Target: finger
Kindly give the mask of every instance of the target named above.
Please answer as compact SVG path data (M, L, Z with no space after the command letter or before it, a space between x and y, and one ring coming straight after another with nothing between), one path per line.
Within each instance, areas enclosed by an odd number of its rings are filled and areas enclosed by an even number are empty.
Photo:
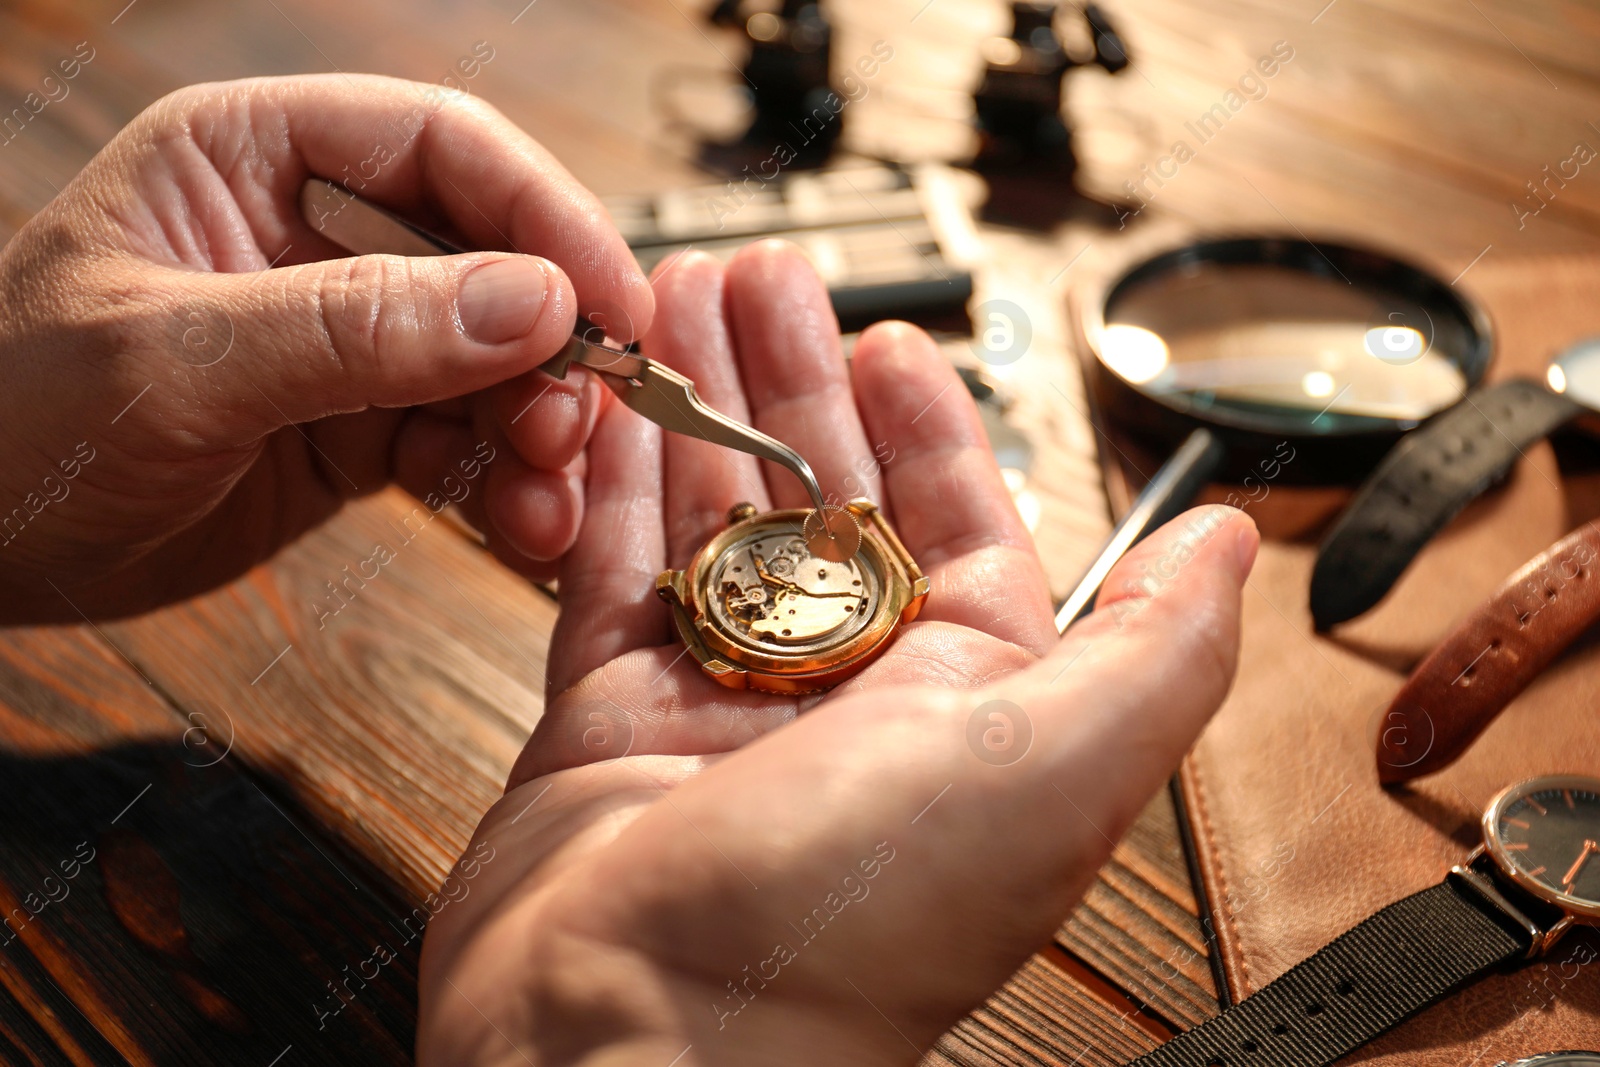
M653 282L657 291L657 311L652 330L644 344L645 354L676 369L694 381L701 399L719 412L745 423L751 418L739 378L732 341L724 311L725 273L721 262L704 252L687 252L657 268ZM665 435L665 525L669 566L681 568L713 533L724 526L730 506L746 500L764 512L772 505L755 457L679 434Z
M566 467L578 454L592 429L599 410L601 386L597 378L581 368L573 367L563 381L540 371L533 371L501 384L487 393L499 426L507 440L524 462L535 468L554 470Z
M311 461L319 467L328 485L347 499L378 492L392 481L392 440L408 416L408 409L373 409L323 420L303 428L304 440L311 445Z
M487 480L484 495L486 545L503 562L523 575L548 570L548 566L530 569L529 564L546 565L558 560L571 546L582 523L587 457L582 451L562 469L544 469L524 462L503 430L492 402L478 404L473 411L473 430L498 458L497 468Z
M475 401L473 396L459 396L421 406L428 414L441 418L461 421L470 417L471 404Z
M1160 527L1152 536L1125 555L1109 572L1096 599L1094 611L1084 620L1095 619L1093 631L1115 624L1120 631L1122 621L1141 612L1147 604L1154 604L1158 594L1195 579L1193 573L1215 577L1216 563L1191 569L1189 565L1196 557L1216 558L1226 548L1232 548L1241 582L1249 573L1259 546L1259 534L1252 519L1240 510L1224 505L1210 505L1189 510Z
M619 402L606 402L587 451L589 467L582 525L576 541L565 557L559 580L562 603L582 606L582 610L562 611L551 643L547 691L552 698L593 669L633 649L664 643L668 638L668 613L655 591L656 578L664 568L665 548L662 527L662 458L661 431Z
M470 426L459 420L440 418L425 412L413 410L395 433L393 448L393 479L399 486L420 500L443 490L443 479L456 471L459 463L478 464L480 476L483 456L474 454L478 443Z
M1154 724L1156 713L1135 708L1139 695L1159 686L1225 692L1232 677L1237 625L1237 591L1248 576L1260 540L1252 519L1232 507L1213 505L1191 510L1170 521L1126 554L1112 569L1101 589L1094 611L1071 626L1056 647L1029 674L1034 682L1048 677L1047 690L1084 692L1109 682L1110 675L1122 669L1138 675L1138 684L1120 688L1112 703ZM1136 727L1128 738L1139 747L1155 742Z
M486 517L490 526L520 555L534 561L555 561L573 545L582 525L585 508L585 493L581 459L561 472L532 469L514 455L508 453L500 456L490 469L484 497Z
M423 404L482 389L525 373L558 351L570 335L575 318L571 284L557 267L533 257L490 253L432 258L365 256L246 274L159 273L142 282L178 322L181 308L193 308L216 331L225 323L232 341L223 355L202 367L189 367L184 381L194 395L192 429L213 447L243 447L278 428L373 406L396 407Z
M1191 510L1166 524L1128 553L1112 570L1095 611L1074 625L1046 658L1017 677L1009 694L1038 728L1041 714L1053 723L1040 766L1051 769L1055 782L1072 781L1071 795L1090 831L1117 839L1188 750L1231 686L1237 659L1241 593L1260 541L1253 522L1237 509L1216 505Z
M259 245L274 250L323 240L299 217L298 192L306 177L322 177L404 215L420 225L461 234L469 248L512 250L539 255L561 264L576 284L580 313L598 322L617 340L633 340L649 328L654 298L635 260L598 202L546 151L489 104L464 92L386 77L340 74L261 79L181 90L149 111L145 122L164 130L181 121L197 152L209 160L226 161L228 180L251 185L232 190L242 204L260 199L256 183L267 182L274 210L253 221ZM244 140L261 163L247 168L233 166ZM131 135L150 135L140 126Z
M506 450L491 443L462 421L438 417L421 409L410 409L393 439L393 477L395 482L435 513L454 503L457 517L481 536L492 532L485 500L491 466ZM514 553L516 559L527 562L526 557Z
M1041 654L1057 642L1045 578L1032 540L1001 477L975 404L952 366L924 331L903 323L883 323L864 332L853 351L852 371L856 400L870 440L881 443L873 458L882 462L886 495L894 509L896 530L914 559L930 577L932 590L921 618L968 625Z
M768 239L741 250L729 264L726 301L738 353L740 372L757 427L798 451L811 464L825 495L843 498L862 495L881 501L879 478L871 468L872 454L859 418L839 340L838 327L825 286L800 250L785 242ZM790 473L768 466L767 484L777 507L806 507L809 497Z
M486 523L484 534L484 547L503 565L529 582L539 584L554 582L559 575L560 561L535 560L523 554L491 523Z

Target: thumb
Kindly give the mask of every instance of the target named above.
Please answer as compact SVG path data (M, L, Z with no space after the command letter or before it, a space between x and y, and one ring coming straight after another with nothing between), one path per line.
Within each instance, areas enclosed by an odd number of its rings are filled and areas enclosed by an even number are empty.
M572 334L577 296L562 269L540 257L503 253L472 253L447 257L359 256L250 273L211 273L182 275L179 297L191 326L183 336L200 418L218 417L201 428L213 445L243 446L282 426L372 407L401 407L448 399L487 387L527 371L555 354Z
M1072 797L1086 820L1114 840L1174 769L1224 699L1234 678L1239 640L1241 594L1260 543L1253 521L1234 508L1217 505L1191 510L1163 526L1121 560L1108 577L1094 611L1074 625L1050 654L1020 677L1017 701L1054 727L1040 726L1040 742L1053 737L1055 751L1041 753L1057 779L1078 783Z

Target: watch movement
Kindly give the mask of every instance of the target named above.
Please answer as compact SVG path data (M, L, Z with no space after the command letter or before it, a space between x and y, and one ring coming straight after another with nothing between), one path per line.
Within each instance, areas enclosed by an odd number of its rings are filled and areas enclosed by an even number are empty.
M706 674L725 686L783 693L805 693L829 689L866 666L883 651L901 625L916 618L929 592L929 583L874 503L860 498L830 511L827 522L849 524L832 538L818 538L817 513L808 508L757 513L753 504L738 504L729 512L729 526L710 540L683 571L664 571L657 580L657 593L671 605L678 634ZM831 549L858 538L859 545L841 561L829 557L846 554Z

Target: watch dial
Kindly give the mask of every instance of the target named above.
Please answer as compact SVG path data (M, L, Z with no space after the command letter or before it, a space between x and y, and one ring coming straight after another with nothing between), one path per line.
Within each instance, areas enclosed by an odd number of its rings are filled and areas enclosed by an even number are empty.
M1503 861L1509 861L1516 872L1549 892L1592 906L1600 904L1600 781L1580 778L1536 779L1504 799L1492 821L1492 832Z

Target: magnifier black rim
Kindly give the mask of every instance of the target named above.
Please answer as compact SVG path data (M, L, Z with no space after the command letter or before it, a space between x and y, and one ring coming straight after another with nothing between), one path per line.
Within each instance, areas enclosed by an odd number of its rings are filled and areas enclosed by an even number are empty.
M1108 376L1143 402L1161 409L1179 423L1253 434L1302 439L1376 436L1389 437L1416 426L1422 420L1392 420L1389 425L1320 431L1268 417L1255 418L1239 410L1213 409L1201 415L1167 399L1150 394L1115 371L1103 360L1097 340L1105 327L1105 315L1120 296L1158 275L1205 264L1279 266L1404 297L1431 311L1450 314L1466 329L1470 345L1460 358L1447 357L1463 374L1468 391L1482 380L1491 362L1494 340L1490 319L1478 304L1431 273L1393 255L1373 249L1295 237L1247 236L1201 240L1145 258L1116 276L1100 293L1089 294L1079 305L1085 319L1079 331L1096 373Z

